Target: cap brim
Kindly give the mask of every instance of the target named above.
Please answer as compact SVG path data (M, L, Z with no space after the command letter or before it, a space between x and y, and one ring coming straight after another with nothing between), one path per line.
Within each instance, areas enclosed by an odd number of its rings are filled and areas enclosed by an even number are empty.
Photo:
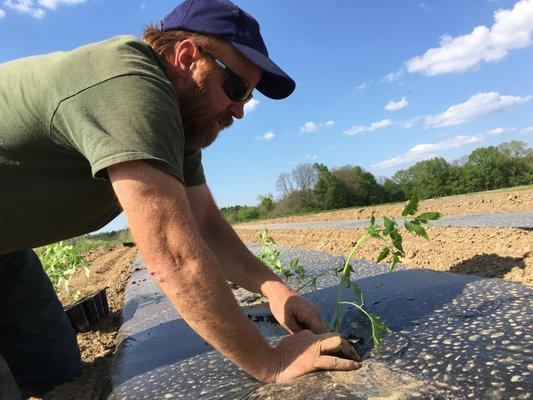
M242 54L253 63L259 67L264 71L261 79L255 88L264 95L273 99L283 99L289 96L295 90L295 82L280 68L265 55L247 46L231 41L232 45Z

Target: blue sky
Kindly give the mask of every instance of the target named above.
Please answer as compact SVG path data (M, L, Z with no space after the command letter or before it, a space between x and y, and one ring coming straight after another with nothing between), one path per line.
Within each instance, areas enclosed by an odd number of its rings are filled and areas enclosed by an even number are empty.
M286 100L273 101L257 93L243 120L238 121L204 152L204 166L208 183L219 205L255 204L258 194L276 193L275 182L281 172L290 172L298 163L321 162L331 168L348 164L359 165L378 176L388 176L425 158L440 156L450 161L467 154L477 147L493 145L515 139L533 143L533 0L458 0L422 1L370 0L365 1L275 0L235 0L237 4L257 18L272 59L293 77L297 84L296 92ZM68 49L121 34L140 35L144 24L159 20L179 3L174 1L48 0L0 0L0 62L31 55ZM105 229L117 229L125 226L125 219L121 217Z

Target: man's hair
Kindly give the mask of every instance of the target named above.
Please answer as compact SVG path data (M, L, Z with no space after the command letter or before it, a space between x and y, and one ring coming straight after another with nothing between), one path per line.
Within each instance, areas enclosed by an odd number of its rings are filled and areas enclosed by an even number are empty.
M187 39L193 40L196 44L213 51L220 50L230 47L233 48L226 40L216 37L216 36L181 30L175 30L164 32L159 29L156 25L150 25L144 29L143 36L143 40L157 53L165 60L169 60L173 53L174 52L175 44Z

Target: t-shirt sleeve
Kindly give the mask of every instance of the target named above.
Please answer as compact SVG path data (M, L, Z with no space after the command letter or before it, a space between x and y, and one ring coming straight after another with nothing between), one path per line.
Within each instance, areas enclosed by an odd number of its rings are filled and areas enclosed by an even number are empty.
M207 182L204 173L202 162L202 154L200 150L196 150L192 151L188 150L185 150L184 162L184 166L183 168L185 183L188 187L201 185Z
M198 158L196 164L191 161L187 162L187 174L192 178L186 178L184 171L184 135L177 97L170 83L150 76L134 74L114 77L83 90L61 101L56 110L51 122L51 131L58 136L59 141L65 141L87 159L91 167L92 175L96 178L107 178L106 167L126 161L144 160L178 179L186 186L188 180L197 183L203 175L201 164L201 155L192 156L193 161Z

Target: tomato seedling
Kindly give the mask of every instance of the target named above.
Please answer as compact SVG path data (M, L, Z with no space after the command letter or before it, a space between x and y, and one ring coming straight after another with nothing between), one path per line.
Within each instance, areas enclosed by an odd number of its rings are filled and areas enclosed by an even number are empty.
M71 245L67 245L62 242L58 242L38 249L37 253L45 271L52 283L54 289L57 293L62 288L67 295L71 296L74 300L78 299L80 295L79 291L72 291L70 288L70 280L79 267L83 268L86 276L89 277L90 272L87 261L81 256L76 253Z
M377 264L386 260L389 266L389 272L393 272L396 266L405 255L402 236L400 232L398 223L394 218L385 216L381 224L377 223L373 213L369 224L364 233L354 244L346 260L339 268L335 269L335 274L341 278L337 289L335 318L331 326L334 331L340 333L341 323L343 318L342 305L348 305L354 307L364 314L370 320L373 343L379 353L381 341L384 335L391 332L384 322L376 315L366 310L363 293L357 283L351 281L351 274L354 270L350 262L354 256L362 247L368 239L374 239L384 242L383 247L376 260ZM414 235L429 239L425 228L429 223L442 217L440 212L425 212L415 216L418 210L419 202L418 198L415 194L406 205L402 212L403 225L407 231ZM355 297L353 301L342 301L344 291L351 287Z
M301 279L305 274L305 270L300 263L298 258L291 259L288 265L284 265L281 260L281 252L275 248L276 242L269 234L268 230L265 227L258 235L261 240L261 249L258 255L259 260L269 267L274 273L283 275L287 280L294 276Z

